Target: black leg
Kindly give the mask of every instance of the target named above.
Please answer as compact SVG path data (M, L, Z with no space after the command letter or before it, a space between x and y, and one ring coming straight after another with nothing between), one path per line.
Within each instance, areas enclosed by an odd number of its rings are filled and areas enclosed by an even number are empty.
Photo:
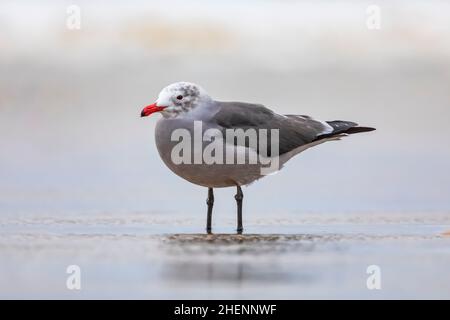
M212 228L211 229L212 216L212 212L213 208L214 200L213 188L208 188L208 197L206 202L208 207L207 214L207 223L206 230L208 234L209 234L213 233L211 232Z
M235 197L237 204L237 232L238 234L242 234L243 230L242 217L242 207L243 193L240 186L237 186L237 193L235 196Z

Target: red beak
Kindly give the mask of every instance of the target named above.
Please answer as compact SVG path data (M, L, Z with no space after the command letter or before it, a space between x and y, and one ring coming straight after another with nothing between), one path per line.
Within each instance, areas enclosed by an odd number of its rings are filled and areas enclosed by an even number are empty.
M142 111L141 113L141 117L145 117L151 115L152 113L159 112L165 109L167 107L161 106L157 106L156 103L154 103L150 105L145 107Z

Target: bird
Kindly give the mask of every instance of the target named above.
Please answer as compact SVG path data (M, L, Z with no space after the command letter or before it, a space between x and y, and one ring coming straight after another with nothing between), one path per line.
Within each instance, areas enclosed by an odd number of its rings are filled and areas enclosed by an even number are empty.
M212 215L214 203L214 188L235 187L237 191L235 198L237 206L237 234L243 234L242 206L243 196L242 187L250 184L269 174L263 171L271 164L276 163L275 169L267 170L271 174L280 171L286 162L304 150L328 141L338 140L347 135L376 130L372 127L360 126L356 122L338 120L328 121L320 121L306 115L278 114L262 104L239 102L226 102L214 100L201 86L188 82L176 82L163 88L155 102L143 108L141 118L159 112L162 116L157 122L155 128L155 139L158 152L165 165L178 176L190 182L207 188L207 209L206 230L207 234L212 234ZM240 157L248 161L240 162L235 159ZM218 161L228 156L227 161ZM227 140L229 132L234 134ZM259 140L256 144L254 132ZM261 159L255 163L255 158ZM252 156L253 162L249 160Z

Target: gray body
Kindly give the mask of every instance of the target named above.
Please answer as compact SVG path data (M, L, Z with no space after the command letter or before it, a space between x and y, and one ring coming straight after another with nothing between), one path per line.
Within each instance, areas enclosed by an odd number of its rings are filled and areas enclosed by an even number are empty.
M332 140L337 140L349 134L375 130L369 127L360 127L355 123L347 121L319 121L303 115L280 115L261 105L238 102L219 102L212 99L202 87L188 82L177 82L166 87L159 93L157 101L141 110L141 118L158 112L163 116L156 124L155 137L158 151L165 164L177 175L195 184L208 187L206 230L208 234L212 233L212 215L214 200L213 188L228 187L236 187L237 223L237 233L242 235L243 229L242 209L243 197L241 186L249 184L268 174L280 170L286 162L297 154L313 146Z
M163 117L157 123L155 132L156 146L163 161L175 174L195 184L211 188L247 185L264 176L261 172L261 164L201 164L174 164L171 158L172 149L180 141L172 141L171 136L173 131L180 128L187 129L193 138L194 121L202 121L202 129L216 128L222 132L227 129L236 129L240 128L245 130L250 128L259 129L279 129L279 169L290 159L297 154L311 147L326 141L335 140L347 134L365 131L371 131L372 128L358 127L356 123L344 121L321 122L307 116L291 115L280 115L261 105L236 102L220 102L212 100L202 102L198 107L176 117ZM248 145L238 146L234 143L225 147L238 148L242 151L259 153L259 150L250 149ZM203 147L210 143L205 141ZM267 156L271 156L270 148Z

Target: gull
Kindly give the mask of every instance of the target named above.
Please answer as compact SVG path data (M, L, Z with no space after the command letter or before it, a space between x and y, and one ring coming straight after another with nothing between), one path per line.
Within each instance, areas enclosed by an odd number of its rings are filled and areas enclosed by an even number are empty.
M237 205L237 234L243 234L242 210L243 194L241 187L282 169L285 163L296 155L307 149L328 141L337 140L347 135L375 130L374 128L360 126L355 122L338 120L330 121L321 121L305 115L280 115L263 105L240 102L223 102L214 100L201 86L187 82L176 82L162 89L155 103L147 106L141 111L141 118L158 112L163 116L158 120L155 129L156 145L160 156L167 167L177 175L190 182L208 188L206 230L209 235L212 231L212 213L214 201L213 188L236 187L237 191L235 198Z

